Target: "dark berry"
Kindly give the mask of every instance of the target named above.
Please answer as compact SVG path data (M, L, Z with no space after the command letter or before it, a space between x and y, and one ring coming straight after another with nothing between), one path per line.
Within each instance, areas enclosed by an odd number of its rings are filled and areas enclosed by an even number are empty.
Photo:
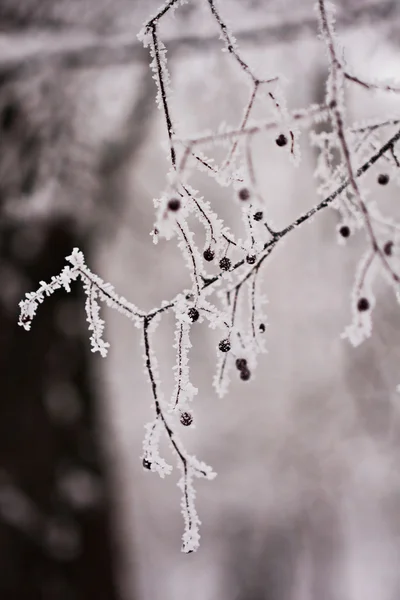
M235 364L236 368L240 371L247 368L247 360L243 358L237 358Z
M173 212L177 212L180 209L181 205L181 201L177 198L173 198L168 201L168 209Z
M367 311L370 307L370 304L367 298L363 297L358 300L357 307L358 311L363 312Z
M238 193L239 199L243 201L247 201L250 197L250 193L248 189L246 188L241 188Z
M386 174L379 174L377 180L380 185L387 185L389 181L389 176Z
M241 380L246 381L248 381L249 380L251 375L250 370L246 367L241 370L240 375Z
M259 326L259 331L263 333L265 332L266 328L264 323L261 323Z
M219 342L219 346L218 346L220 351L225 353L230 351L231 347L230 341L227 337L226 339L224 339Z
M246 258L246 262L249 264L254 264L256 260L256 256L254 255L248 255Z
M286 145L288 141L287 138L284 134L280 134L276 139L276 144L280 147L282 147Z
M203 256L206 261L211 262L214 258L215 255L213 251L209 248L208 248L203 252Z
M196 322L199 318L199 312L196 308L192 307L188 310L188 314L192 322Z
M193 417L192 416L189 412L182 412L180 417L180 421L182 425L186 426L190 426L191 425L193 421Z
M261 221L263 218L263 212L259 211L257 211L254 215L253 217L255 221Z
M390 256L392 255L393 248L393 244L394 245L392 241L387 241L389 242L386 242L383 248L385 255Z
M227 271L229 270L231 266L231 262L229 258L225 257L224 257L220 260L219 265L219 266L222 270Z
M349 237L351 232L350 233L350 228L346 225L342 225L339 230L340 235L344 238L348 238Z
M329 106L331 109L335 109L337 107L337 103L336 100L331 100L329 104Z
M148 459L144 458L143 459L142 464L145 469L150 470L151 470L151 464L152 464Z

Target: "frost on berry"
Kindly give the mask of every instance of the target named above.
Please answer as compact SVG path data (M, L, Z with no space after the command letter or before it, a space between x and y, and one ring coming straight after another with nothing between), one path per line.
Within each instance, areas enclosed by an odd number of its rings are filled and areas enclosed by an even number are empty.
M226 339L224 339L219 342L219 349L220 351L225 353L230 351L231 347L230 341L227 337Z
M288 142L287 138L284 134L280 134L276 139L275 141L277 145L277 146L281 147L285 146Z
M191 425L193 421L193 417L192 417L191 413L187 412L182 412L180 417L180 421L182 425L186 426L186 427Z
M220 268L224 271L228 271L231 267L231 261L228 257L224 257L220 260L219 264Z
M203 252L203 256L206 261L209 262L213 261L215 255L213 251L209 248L208 248Z

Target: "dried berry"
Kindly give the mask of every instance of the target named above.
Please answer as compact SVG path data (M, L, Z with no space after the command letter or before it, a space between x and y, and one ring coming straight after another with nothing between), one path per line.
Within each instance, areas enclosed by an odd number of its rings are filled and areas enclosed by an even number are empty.
M284 134L280 134L276 139L276 144L280 147L282 147L286 145L288 141L287 138Z
M224 339L219 342L219 346L218 346L220 351L225 353L230 351L231 347L230 341L227 337L226 339Z
M369 310L370 306L370 304L367 298L363 297L358 300L357 307L358 311L363 312Z
M211 262L214 258L215 255L213 251L209 248L208 248L203 252L203 256L206 261Z
M377 180L380 185L387 185L389 181L389 176L386 174L379 174Z
M167 206L170 211L175 212L176 212L180 209L181 205L181 201L177 198L171 198L168 202Z
M190 426L191 425L193 421L193 417L192 416L189 412L182 412L180 417L180 421L182 425L186 426Z
M263 333L265 332L266 328L264 323L261 323L259 326L259 331Z
M261 211L257 211L254 215L253 217L255 221L261 221L263 218L263 212Z
M222 270L227 271L229 270L231 266L231 262L229 258L228 257L224 257L220 260L219 265L219 266Z
M342 225L339 230L340 235L344 238L348 238L349 237L351 232L350 233L350 228L346 225Z
M250 378L251 374L250 370L246 367L241 370L240 375L241 380L246 381L248 381Z
M151 470L151 464L152 464L148 459L144 458L143 459L142 464L145 469L150 470Z
M387 241L384 246L383 249L385 255L390 256L392 255L393 249L393 241Z
M329 104L329 106L331 109L335 109L337 107L337 103L336 100L331 100Z
M196 322L199 318L199 312L196 308L192 307L188 310L189 319L190 318L192 322Z
M247 201L250 197L250 191L246 188L241 188L238 193L239 199L243 201Z
M256 255L248 255L246 258L246 262L249 264L254 264L256 261Z
M235 364L236 368L240 371L247 368L247 360L243 358L237 358Z

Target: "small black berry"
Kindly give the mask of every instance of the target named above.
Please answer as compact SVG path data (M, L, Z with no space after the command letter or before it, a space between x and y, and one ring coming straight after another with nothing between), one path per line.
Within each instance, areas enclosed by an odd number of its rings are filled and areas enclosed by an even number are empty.
M263 212L261 211L257 211L254 215L253 217L255 221L261 221L263 218Z
M230 341L227 337L226 339L224 339L219 342L219 346L218 346L220 351L225 353L230 351L231 347Z
M379 175L377 179L377 180L380 185L387 185L389 181L389 176L386 174L382 174L384 173L380 174Z
M337 107L337 101L335 100L331 100L329 104L329 106L332 110L333 109Z
M254 264L256 260L256 256L254 255L248 255L246 258L246 262L249 264Z
M219 266L222 270L227 271L229 270L231 266L231 262L229 258L228 257L224 257L220 260L219 265Z
M239 199L243 201L247 201L250 197L250 193L248 189L246 188L241 188L238 193Z
M386 242L383 248L385 255L390 256L392 255L393 248L393 244L394 245L392 241L387 241L389 242Z
M243 358L237 358L235 364L236 368L240 371L247 368L247 360Z
M142 464L145 469L150 470L151 470L151 464L152 464L148 459L144 458L143 459Z
M199 318L199 312L196 308L192 307L188 310L188 314L192 322L196 322Z
M171 198L168 202L167 206L170 211L175 212L176 212L180 209L181 205L181 201L177 198Z
M186 426L190 426L191 425L193 421L193 417L192 416L189 412L182 412L180 417L180 421L182 425Z
M370 304L367 298L363 297L359 299L357 304L357 308L359 312L363 312L367 311L370 307Z
M246 367L241 370L240 375L241 380L246 381L248 381L249 380L251 375L250 370Z
M344 238L348 238L349 237L351 232L350 233L350 228L346 225L342 225L339 230L340 235Z
M215 255L213 251L209 248L208 248L203 252L203 256L206 261L211 262L214 258Z
M282 147L286 145L288 141L287 138L284 134L280 134L276 139L276 144L280 147Z
M259 326L259 331L263 333L265 332L266 328L264 323L261 323Z

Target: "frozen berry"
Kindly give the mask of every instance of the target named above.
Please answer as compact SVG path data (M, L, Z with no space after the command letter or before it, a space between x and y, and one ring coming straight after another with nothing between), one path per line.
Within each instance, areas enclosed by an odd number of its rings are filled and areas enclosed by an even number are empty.
M143 459L142 464L145 469L150 470L151 470L151 464L152 464L148 459L144 458Z
M344 238L348 238L349 237L351 232L350 233L350 228L346 225L342 225L339 230L340 235Z
M181 203L179 199L177 198L173 198L168 201L168 209L173 212L177 212L180 208L181 207Z
M190 426L191 425L193 421L193 417L192 416L189 412L182 412L180 417L180 421L182 425L186 426Z
M247 368L247 360L243 358L237 358L235 364L236 368L241 371L242 370Z
M204 258L207 262L211 262L214 258L215 255L213 251L209 248L208 248L203 252L203 256Z
M231 266L231 262L229 258L228 257L224 257L220 260L219 265L219 266L222 270L227 271L229 270Z
M370 307L370 304L367 298L363 297L358 300L357 307L358 311L363 312L367 311Z
M259 331L263 333L265 332L266 328L264 323L261 323L259 326Z
M238 193L239 199L243 201L247 201L250 197L250 193L248 189L246 188L241 188Z
M248 381L249 380L251 375L250 370L246 367L241 370L240 375L241 380L246 381Z
M284 134L280 134L276 139L276 144L280 147L282 147L286 145L288 141L287 138Z
M230 351L231 347L230 341L227 337L226 339L224 339L219 342L219 349L220 351L225 353Z
M188 310L189 319L190 318L192 322L196 322L199 318L199 312L196 308L192 307Z
M387 185L389 181L389 176L386 174L379 174L377 180L380 185Z
M253 217L255 221L261 221L263 218L263 212L261 211L257 211L254 215Z
M254 264L256 260L256 256L254 255L248 255L246 258L246 262L249 264Z
M387 241L389 242L386 242L383 248L385 255L390 256L392 255L393 248L393 244L394 245L392 241Z

